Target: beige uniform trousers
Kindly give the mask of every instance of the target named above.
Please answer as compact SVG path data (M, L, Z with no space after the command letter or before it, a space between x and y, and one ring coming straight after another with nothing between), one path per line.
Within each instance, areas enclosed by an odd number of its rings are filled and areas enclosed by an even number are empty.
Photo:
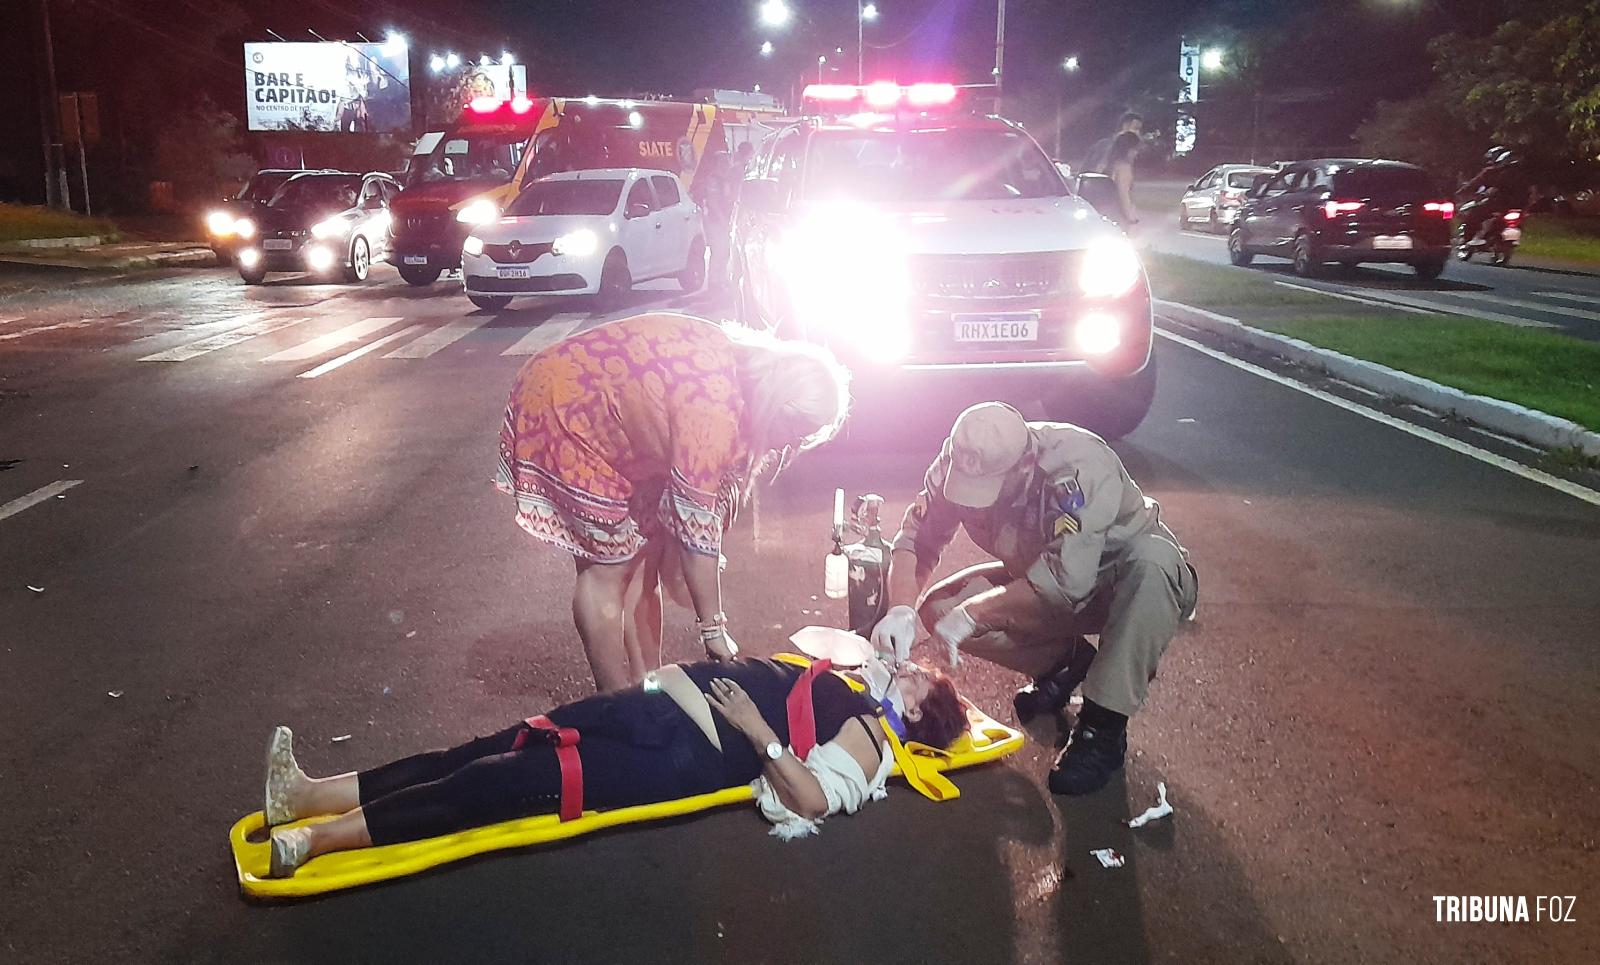
M1198 579L1176 545L1154 532L1134 538L1117 557L1102 561L1095 591L1078 613L1061 612L1058 625L1044 635L1021 635L1007 631L979 633L962 644L960 650L1036 679L1064 665L1081 635L1099 635L1098 649L1082 688L1086 700L1131 717L1142 705L1161 659L1182 621L1195 611ZM928 631L955 606L977 594L1014 580L1002 563L994 562L965 569L928 589L917 609Z

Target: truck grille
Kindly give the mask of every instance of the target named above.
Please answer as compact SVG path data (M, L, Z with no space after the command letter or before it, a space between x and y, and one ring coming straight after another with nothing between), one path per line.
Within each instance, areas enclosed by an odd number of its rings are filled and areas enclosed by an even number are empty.
M1059 288L1070 264L1076 261L1076 252L1043 252L1039 253L992 255L942 255L917 257L912 264L913 291L920 296L939 298L979 299L1037 296L1052 293Z

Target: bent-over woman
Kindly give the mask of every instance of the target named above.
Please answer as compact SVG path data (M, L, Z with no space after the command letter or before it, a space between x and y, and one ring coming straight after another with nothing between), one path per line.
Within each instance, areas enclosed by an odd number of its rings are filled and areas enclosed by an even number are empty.
M599 691L614 691L644 678L647 652L659 663L662 611L660 592L662 565L680 569L708 656L726 660L736 652L726 629L720 590L721 538L762 469L834 437L847 414L848 374L825 349L682 315L661 313L620 320L564 340L531 357L516 378L501 431L497 487L516 496L516 522L526 532L573 555L577 565L572 613Z
M665 666L654 674L649 688L637 686L558 707L544 717L552 727L577 730L583 808L603 810L672 800L755 782L759 809L785 839L812 833L823 818L879 798L893 763L877 702L831 672L814 673L777 660L744 659ZM320 779L308 778L294 760L290 729L277 727L268 749L265 800L266 823L278 825L317 815L340 815L329 822L271 831L271 875L286 876L312 857L329 852L429 838L531 815L556 813L562 805L563 753L526 721L447 750L412 756L369 770ZM888 685L907 740L948 748L966 728L966 711L952 683L940 673L903 663ZM788 701L797 688L809 688L815 729L813 746L791 733Z

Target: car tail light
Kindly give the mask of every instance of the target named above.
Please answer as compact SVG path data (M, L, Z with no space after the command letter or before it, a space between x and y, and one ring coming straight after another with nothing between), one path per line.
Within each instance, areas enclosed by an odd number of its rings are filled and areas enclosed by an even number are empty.
M1449 219L1453 217L1455 210L1455 206L1453 202L1445 201L1443 202L1429 202L1424 204L1424 211L1438 213L1443 219Z
M1519 210L1511 210L1504 213L1503 220L1507 222L1516 222L1521 220L1523 212Z
M1325 202L1323 208L1326 218L1335 220L1339 215L1352 213L1365 207L1364 202L1352 201L1330 201Z

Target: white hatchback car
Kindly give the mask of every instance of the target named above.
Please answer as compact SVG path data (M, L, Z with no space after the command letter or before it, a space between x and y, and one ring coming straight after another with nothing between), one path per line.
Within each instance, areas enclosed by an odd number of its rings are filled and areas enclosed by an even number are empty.
M554 294L593 294L614 305L638 282L665 277L674 277L685 291L698 291L705 282L707 268L705 235L700 210L688 199L676 174L652 169L595 169L552 174L529 184L508 206L500 219L477 227L464 242L462 268L465 293L476 307L489 311L501 310L517 295Z

